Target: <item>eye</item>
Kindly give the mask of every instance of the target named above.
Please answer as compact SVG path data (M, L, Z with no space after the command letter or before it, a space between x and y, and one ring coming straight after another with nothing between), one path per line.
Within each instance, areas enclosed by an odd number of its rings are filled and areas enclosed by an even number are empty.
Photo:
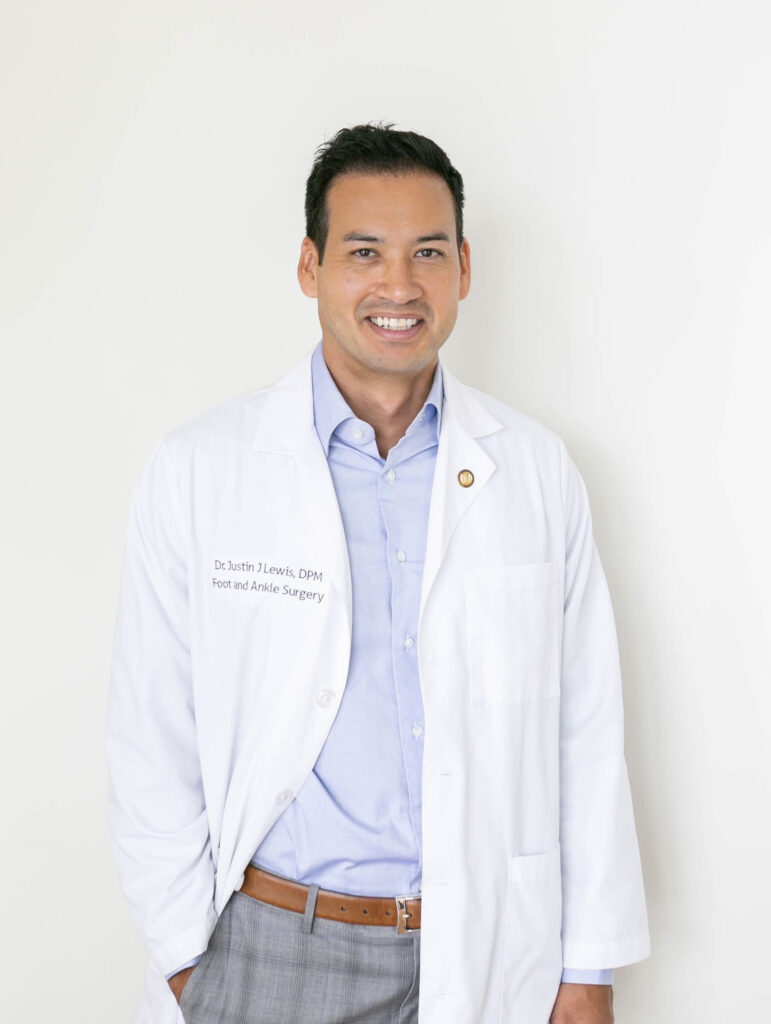
M420 250L419 249L417 255L421 256L425 256L429 258L436 256L436 257L440 257L444 255L441 251L431 248L424 248Z
M367 248L363 248L353 251L352 255L361 257L365 258L371 255L375 255L374 250Z

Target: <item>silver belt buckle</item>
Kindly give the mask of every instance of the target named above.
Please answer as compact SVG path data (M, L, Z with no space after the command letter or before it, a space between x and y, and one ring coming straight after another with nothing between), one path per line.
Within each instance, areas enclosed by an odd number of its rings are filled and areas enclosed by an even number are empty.
M407 911L406 903L408 899L414 899L417 897L411 896L405 896L401 897L395 897L397 912L397 934L404 934L407 930L407 920L413 915Z

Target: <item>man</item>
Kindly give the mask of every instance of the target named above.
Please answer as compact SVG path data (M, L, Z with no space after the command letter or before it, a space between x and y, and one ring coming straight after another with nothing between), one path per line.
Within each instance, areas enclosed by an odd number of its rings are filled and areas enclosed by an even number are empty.
M534 421L459 383L437 361L470 284L470 250L462 228L463 181L437 144L416 134L369 125L341 131L318 152L306 191L307 230L297 271L303 292L317 301L323 339L312 355L276 385L236 400L169 435L156 449L135 492L119 610L108 726L112 832L123 887L152 957L139 1022L245 1022L480 1024L605 1024L612 1020L611 969L649 955L641 874L625 765L618 655L609 595L594 543L585 488L559 437Z

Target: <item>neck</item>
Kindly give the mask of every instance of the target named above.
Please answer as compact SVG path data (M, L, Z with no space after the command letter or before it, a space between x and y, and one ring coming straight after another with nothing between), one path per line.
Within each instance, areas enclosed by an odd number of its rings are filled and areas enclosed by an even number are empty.
M373 427L378 451L384 459L392 447L396 445L424 404L431 388L437 360L411 375L371 371L357 363L351 366L324 345L322 349L327 366L336 385L355 415Z

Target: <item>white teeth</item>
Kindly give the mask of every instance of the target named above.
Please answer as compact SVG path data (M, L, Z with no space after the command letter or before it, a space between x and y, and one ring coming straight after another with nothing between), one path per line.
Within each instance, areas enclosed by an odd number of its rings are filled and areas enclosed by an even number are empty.
M416 325L420 320L416 319L372 317L371 320L376 326L390 330L406 330Z

